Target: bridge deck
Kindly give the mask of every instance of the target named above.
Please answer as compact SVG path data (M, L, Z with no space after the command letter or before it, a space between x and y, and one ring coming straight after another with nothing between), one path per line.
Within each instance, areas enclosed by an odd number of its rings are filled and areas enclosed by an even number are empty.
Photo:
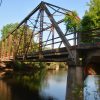
M41 55L40 52L33 52L29 54L27 54L27 56L24 60L23 55L24 54L20 55L17 55L15 59L21 61L30 61L28 62L32 61L34 62L37 61L41 61L46 62L47 61L52 62L56 61L54 62L63 62L64 61L65 62L71 59L68 57L68 53L66 49L66 47L64 47L62 48L50 50L45 50L41 52ZM83 44L79 46L71 46L70 49L71 51L75 51L80 50L85 52L97 49L100 49L100 45L98 44ZM6 62L14 60L14 57L10 56L12 57L7 58L9 57L6 57L2 59L0 57L1 61L5 61Z
M34 52L30 54L27 55L26 59L23 59L23 55L17 56L16 59L22 61L34 61L32 62L37 61L44 61L42 62L48 61L52 62L53 61L57 61L55 62L60 61L67 61L68 59L68 52L65 51L67 51L65 47L63 48L50 50L46 50L41 52L41 54L38 52Z

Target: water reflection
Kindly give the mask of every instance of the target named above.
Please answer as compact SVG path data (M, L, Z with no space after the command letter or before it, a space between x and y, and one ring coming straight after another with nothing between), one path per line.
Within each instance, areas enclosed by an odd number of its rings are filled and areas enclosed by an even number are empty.
M49 72L42 70L44 71L38 71L37 73L23 74L21 75L17 73L18 74L16 74L11 78L10 79L6 79L6 81L0 80L0 100L63 100L65 99L66 89L67 72L65 71L49 71Z
M84 83L85 87L84 88L84 100L100 100L100 75L89 75L86 79Z
M67 73L67 72L63 70L57 71L48 71L42 70L44 71L38 71L37 73L23 74L21 75L17 73L12 78L4 80L0 80L0 100L65 100L66 92ZM100 100L100 76L98 75L89 75L86 79L84 83L84 100Z
M0 100L11 100L11 89L9 87L4 81L0 80Z
M46 84L44 88L42 84L42 92L40 93L45 94L50 97L51 96L53 96L54 100L65 100L66 90L67 75L67 72L65 71L61 71L57 72L56 71L52 71L48 72L43 83L44 84Z

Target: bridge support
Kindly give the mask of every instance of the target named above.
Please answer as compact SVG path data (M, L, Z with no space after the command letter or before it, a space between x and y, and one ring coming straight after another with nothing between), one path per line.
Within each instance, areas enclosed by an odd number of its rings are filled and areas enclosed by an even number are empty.
M83 100L83 76L81 75L83 75L82 71L82 67L77 66L69 65L68 70L67 83L67 85L66 92L67 90L66 95L66 100Z

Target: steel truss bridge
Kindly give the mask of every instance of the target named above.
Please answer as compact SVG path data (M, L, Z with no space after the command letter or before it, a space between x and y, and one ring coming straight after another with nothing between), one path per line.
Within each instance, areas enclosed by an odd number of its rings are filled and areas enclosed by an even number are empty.
M97 63L98 66L97 69L98 70L100 63L100 28L84 32L83 33L88 35L85 36L90 36L91 33L91 43L82 43L82 36L80 32L70 32L70 31L66 29L66 25L64 21L65 15L71 16L73 13L72 11L44 2L42 2L31 12L30 13L12 32L8 33L8 36L1 41L0 56L0 61L3 62L12 62L17 61L15 60L26 62L24 61L31 62L39 61L48 62L58 62L63 61L68 63L69 69L68 67L67 86L67 97L66 95L67 100L75 100L74 96L75 96L74 92L77 85L82 87L83 89L83 75L84 73L83 68L88 66L86 65L91 62L93 63ZM79 95L78 100L82 100ZM86 42L87 41L87 37L85 37Z
M71 16L73 13L72 11L65 9L61 7L56 6L42 1L35 9L30 12L28 16L26 16L18 26L10 33L9 33L7 37L2 40L1 47L1 61L11 61L15 60L26 61L50 61L48 62L56 61L54 62L61 61L65 61L74 65L79 62L80 55L76 55L79 53L82 51L82 52L87 49L89 50L95 48L100 47L93 45L84 45L86 46L80 45L80 40L81 40L79 32L70 32L70 31L66 29L66 25L64 21L65 15Z

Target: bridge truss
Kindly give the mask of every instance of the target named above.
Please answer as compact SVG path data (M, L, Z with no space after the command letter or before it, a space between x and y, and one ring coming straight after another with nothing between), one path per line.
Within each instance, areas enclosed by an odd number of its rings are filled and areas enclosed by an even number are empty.
M74 13L71 11L45 2L41 2L21 23L16 27L16 29L11 32L6 38L2 40L1 55L1 60L13 60L15 59L25 61L25 60L36 61L73 61L71 62L75 64L76 60L75 55L75 53L73 53L73 48L77 43L77 34L75 33L71 33L68 29L67 31L66 26L64 20L66 14L70 16L71 13Z

